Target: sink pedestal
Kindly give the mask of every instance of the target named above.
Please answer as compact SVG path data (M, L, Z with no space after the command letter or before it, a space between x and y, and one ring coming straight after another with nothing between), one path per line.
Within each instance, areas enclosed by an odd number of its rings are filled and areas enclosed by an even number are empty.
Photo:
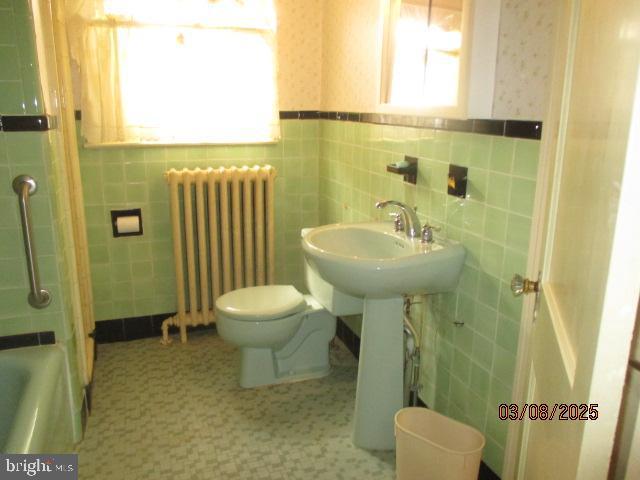
M341 312L339 308L331 308L337 298L331 294L334 289L347 297L359 299L364 297L362 334L354 419L353 444L366 449L393 449L395 444L394 431L394 415L403 405L403 295L439 293L454 291L464 264L465 251L461 244L441 239L426 248L420 239L409 237L403 232L396 232L390 223L372 222L327 225L312 229L303 235L302 246L306 262L326 287L319 292L317 287L322 285L308 284L311 293L325 299L322 303L335 315L352 314L354 305L361 306L358 302L350 302L348 313Z
M358 447L374 450L390 450L395 448L394 425L394 414L403 407L403 298L398 296L384 299L373 299L365 298L364 305L354 421L353 444Z

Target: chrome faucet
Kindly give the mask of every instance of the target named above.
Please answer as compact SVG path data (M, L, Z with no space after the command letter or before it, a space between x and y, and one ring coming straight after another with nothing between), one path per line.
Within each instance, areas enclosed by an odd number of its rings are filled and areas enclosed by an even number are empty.
M414 209L403 203L393 200L387 200L387 201L376 202L376 208L382 209L388 206L394 206L400 209L404 219L404 223L407 236L411 238L418 238L421 234L421 227L419 219Z

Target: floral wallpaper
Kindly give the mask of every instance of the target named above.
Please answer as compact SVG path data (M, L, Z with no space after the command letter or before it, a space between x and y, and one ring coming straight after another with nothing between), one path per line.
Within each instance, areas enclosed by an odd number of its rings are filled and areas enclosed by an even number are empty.
M278 81L280 110L318 110L321 106L322 52L323 5L325 0L275 0L278 17L278 58L279 62Z
M329 111L373 112L377 110L378 90L378 62L381 49L378 36L381 10L379 0L325 0L325 9L323 33L322 108Z

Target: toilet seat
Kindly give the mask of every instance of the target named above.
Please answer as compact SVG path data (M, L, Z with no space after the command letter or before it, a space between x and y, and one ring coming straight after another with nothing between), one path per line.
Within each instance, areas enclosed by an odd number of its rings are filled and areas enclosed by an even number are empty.
M288 285L271 285L267 286L248 287L228 292L217 299L216 308L226 316L233 319L254 322L278 319L304 311L308 307L303 295L292 286Z

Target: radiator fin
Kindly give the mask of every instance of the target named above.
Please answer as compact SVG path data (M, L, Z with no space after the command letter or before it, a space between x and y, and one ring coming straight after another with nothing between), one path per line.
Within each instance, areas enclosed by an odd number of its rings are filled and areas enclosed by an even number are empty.
M276 173L272 166L266 166L170 170L165 174L169 187L170 208L177 293L177 314L163 323L163 343L168 343L168 325L180 326L181 340L186 342L186 326L205 325L215 321L215 300L222 294L234 289L250 286L270 284L274 283L274 181Z

